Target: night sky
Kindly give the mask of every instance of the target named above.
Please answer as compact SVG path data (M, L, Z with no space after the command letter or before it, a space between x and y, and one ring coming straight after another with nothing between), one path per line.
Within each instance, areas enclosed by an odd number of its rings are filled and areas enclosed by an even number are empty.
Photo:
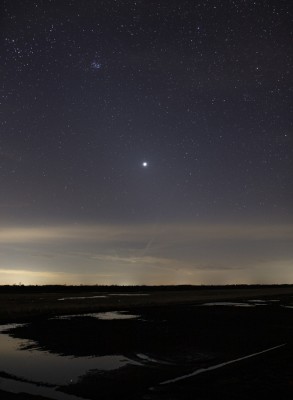
M293 283L293 263L292 72L292 16L289 0L202 0L99 0L83 1L55 0L31 1L3 0L0 11L0 58L1 62L0 127L0 283L45 284L49 283L86 284L170 284Z

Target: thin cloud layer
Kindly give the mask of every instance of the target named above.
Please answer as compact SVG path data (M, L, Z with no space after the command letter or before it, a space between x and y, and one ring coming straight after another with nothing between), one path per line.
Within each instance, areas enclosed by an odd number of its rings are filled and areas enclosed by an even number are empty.
M109 240L114 241L129 240L134 241L144 240L151 236L151 240L158 238L179 242L191 240L216 240L237 239L268 240L270 239L293 240L293 225L224 225L226 224L218 225L167 224L158 226L147 225L75 225L53 226L29 227L0 227L0 243L19 243L42 242L51 242L63 240L68 241L105 241Z
M73 225L38 227L1 227L0 232L0 264L2 283L15 283L17 277L28 283L64 283L153 284L256 283L285 283L293 281L292 265L293 261L293 252L291 244L293 236L293 225L207 225L175 224L159 225Z

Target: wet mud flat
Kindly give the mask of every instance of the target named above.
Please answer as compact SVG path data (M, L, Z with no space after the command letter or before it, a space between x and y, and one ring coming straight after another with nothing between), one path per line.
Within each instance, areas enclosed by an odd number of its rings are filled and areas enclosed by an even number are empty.
M0 323L21 322L39 317L78 313L87 313L101 311L129 309L133 307L151 305L188 304L199 304L210 301L228 301L261 298L265 295L269 298L280 295L289 297L293 292L293 285L285 285L261 286L253 285L235 286L187 287L151 287L107 287L91 286L69 287L61 286L29 287L10 287L0 286Z
M194 302L183 304L145 304L136 306L133 302L130 307L113 314L115 318L103 310L97 313L65 314L61 316L37 316L24 325L13 327L5 333L13 340L23 340L22 351L41 352L74 361L91 360L90 368L86 363L83 373L76 375L72 381L68 375L63 382L56 382L55 392L85 399L195 399L235 399L268 398L273 395L281 399L293 399L293 307L293 294L289 294L249 298L245 296L235 301ZM53 398L49 395L12 394L5 391L6 399L22 399ZM207 370L200 374L179 380L176 378L187 376L198 370ZM109 363L106 369L101 362L106 357ZM207 369L225 363L222 368L211 370ZM229 365L230 360L236 360L243 357L241 361ZM259 352L264 352L249 358L245 357Z

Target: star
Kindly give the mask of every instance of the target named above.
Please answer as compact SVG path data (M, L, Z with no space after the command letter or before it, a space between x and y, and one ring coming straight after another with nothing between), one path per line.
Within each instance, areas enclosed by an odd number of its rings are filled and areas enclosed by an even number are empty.
M148 167L148 162L143 162L142 165L144 168Z

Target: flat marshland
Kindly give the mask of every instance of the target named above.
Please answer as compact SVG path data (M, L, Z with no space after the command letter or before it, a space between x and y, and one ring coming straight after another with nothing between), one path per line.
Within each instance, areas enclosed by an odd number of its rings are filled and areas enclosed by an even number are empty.
M0 394L6 399L38 399L42 398L71 399L199 399L260 399L274 396L283 399L293 399L293 286L163 287L59 287L3 287L0 291L0 334ZM20 356L26 366L17 361Z

